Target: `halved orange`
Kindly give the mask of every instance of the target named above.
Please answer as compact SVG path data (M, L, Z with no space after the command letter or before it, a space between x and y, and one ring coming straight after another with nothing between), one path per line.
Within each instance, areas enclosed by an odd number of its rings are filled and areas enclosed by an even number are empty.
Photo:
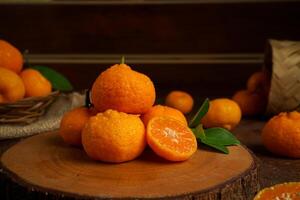
M289 183L278 184L268 188L266 188L261 191L255 196L254 200L272 200L270 199L279 200L291 199L294 200L300 200L300 182L287 182Z
M169 117L153 117L149 122L147 126L147 141L152 150L158 155L168 160L173 161L182 161L186 160L192 156L196 152L197 148L197 141L193 133L186 125L179 121L173 118Z

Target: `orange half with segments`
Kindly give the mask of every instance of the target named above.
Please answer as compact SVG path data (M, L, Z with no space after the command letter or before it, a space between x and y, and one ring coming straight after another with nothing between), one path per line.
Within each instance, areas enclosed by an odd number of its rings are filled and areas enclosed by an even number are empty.
M197 148L197 141L192 131L186 125L179 121L170 117L153 117L149 122L147 126L147 141L152 150L158 155L168 160L173 161L182 161L186 160L192 156L196 152Z
M266 188L261 191L255 196L254 200L296 200L300 200L300 182L288 182L286 183L278 184L268 188Z

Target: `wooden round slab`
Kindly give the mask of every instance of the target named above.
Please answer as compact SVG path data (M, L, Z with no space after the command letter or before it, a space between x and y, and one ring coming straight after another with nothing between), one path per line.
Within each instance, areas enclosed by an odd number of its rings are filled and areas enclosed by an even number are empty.
M246 149L241 146L230 147L230 154L228 155L211 151L201 147L188 161L175 163L166 161L158 157L149 148L136 160L120 164L111 164L94 161L88 158L84 151L79 148L70 147L64 143L56 132L37 135L26 139L12 147L3 154L1 161L5 172L9 175L17 182L31 190L42 192L49 194L73 197L84 199L121 198L172 198L176 197L181 198L185 197L203 199L241 199L251 199L258 189L257 171L253 157Z

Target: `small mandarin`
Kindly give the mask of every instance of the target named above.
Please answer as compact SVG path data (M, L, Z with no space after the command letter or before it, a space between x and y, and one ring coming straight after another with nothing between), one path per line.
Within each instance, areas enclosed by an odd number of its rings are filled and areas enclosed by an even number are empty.
M66 143L71 145L80 146L82 145L81 138L81 133L83 128L88 120L92 115L91 111L87 108L83 107L79 107L65 113L61 121L59 131L60 136L61 136Z
M20 51L15 47L11 44L4 40L1 40L0 38L0 67L6 68L15 72L15 73L19 73L22 69L23 65L23 57Z
M231 130L240 122L241 118L241 112L240 108L238 104L232 100L225 98L218 98L220 99L215 99L211 101L210 102L209 109L205 116L202 118L201 122L205 128L218 127L222 127Z
M282 200L300 200L300 193L299 195L300 189L300 182L288 182L286 183L278 184L264 189L259 192L254 198L254 200Z
M185 114L189 113L192 109L193 107L194 101L191 95L186 92L182 91L172 91L167 95L165 104L168 106L175 108L179 110L183 113Z
M134 159L140 155L143 151L146 145L146 137L145 128L143 123L140 118L136 115L128 114L109 109L102 113L98 113L97 115L90 118L87 123L82 132L82 143L85 151L90 158L106 162L119 163L129 161Z
M257 72L256 72L251 75L248 79L247 84L247 90L250 92L254 92L258 90L262 90L263 89L266 77L265 73L261 71Z
M184 115L178 110L177 109L166 106L158 105L156 105L151 108L144 114L141 117L142 120L145 126L147 126L148 123L152 118L160 116L165 116L174 118L181 122L185 125L187 125L187 121Z
M267 98L266 100L265 96L260 93L255 92L251 92L247 90L239 90L241 91L237 91L232 98L233 102L234 101L240 106L242 113L243 116L253 116L261 114L263 114L266 108L267 102Z
M151 108L154 103L155 99L155 89L153 84L149 77L141 73L135 71L131 69L128 65L124 64L116 64L106 70L100 74L93 84L91 92L91 100L96 109L102 112L108 109L113 109L118 111L123 112L134 114L141 114L147 112Z
M25 89L25 96L28 97L35 97L46 96L50 94L52 89L51 83L38 71L33 69L26 69L22 71L20 75L24 83Z
M15 102L22 99L24 97L25 93L25 89L24 84L22 80L19 76L19 75L12 71L8 69L0 67L0 103L10 103Z
M173 118L169 117L161 116L163 117L155 117L150 120L147 127L147 141L152 150L158 155L163 158L170 161L183 161L188 159L196 152L197 148L197 141L194 135L190 129L185 125L179 121Z
M291 112L287 113L284 112L272 118L267 122L262 131L262 140L265 147L271 152L278 155L290 157L295 158L300 158L300 113L296 111Z

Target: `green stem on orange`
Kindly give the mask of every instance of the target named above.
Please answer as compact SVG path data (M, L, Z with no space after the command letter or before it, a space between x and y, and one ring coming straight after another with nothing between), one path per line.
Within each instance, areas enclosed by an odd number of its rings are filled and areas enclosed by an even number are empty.
M125 64L125 57L123 56L122 56L120 65L121 64Z

